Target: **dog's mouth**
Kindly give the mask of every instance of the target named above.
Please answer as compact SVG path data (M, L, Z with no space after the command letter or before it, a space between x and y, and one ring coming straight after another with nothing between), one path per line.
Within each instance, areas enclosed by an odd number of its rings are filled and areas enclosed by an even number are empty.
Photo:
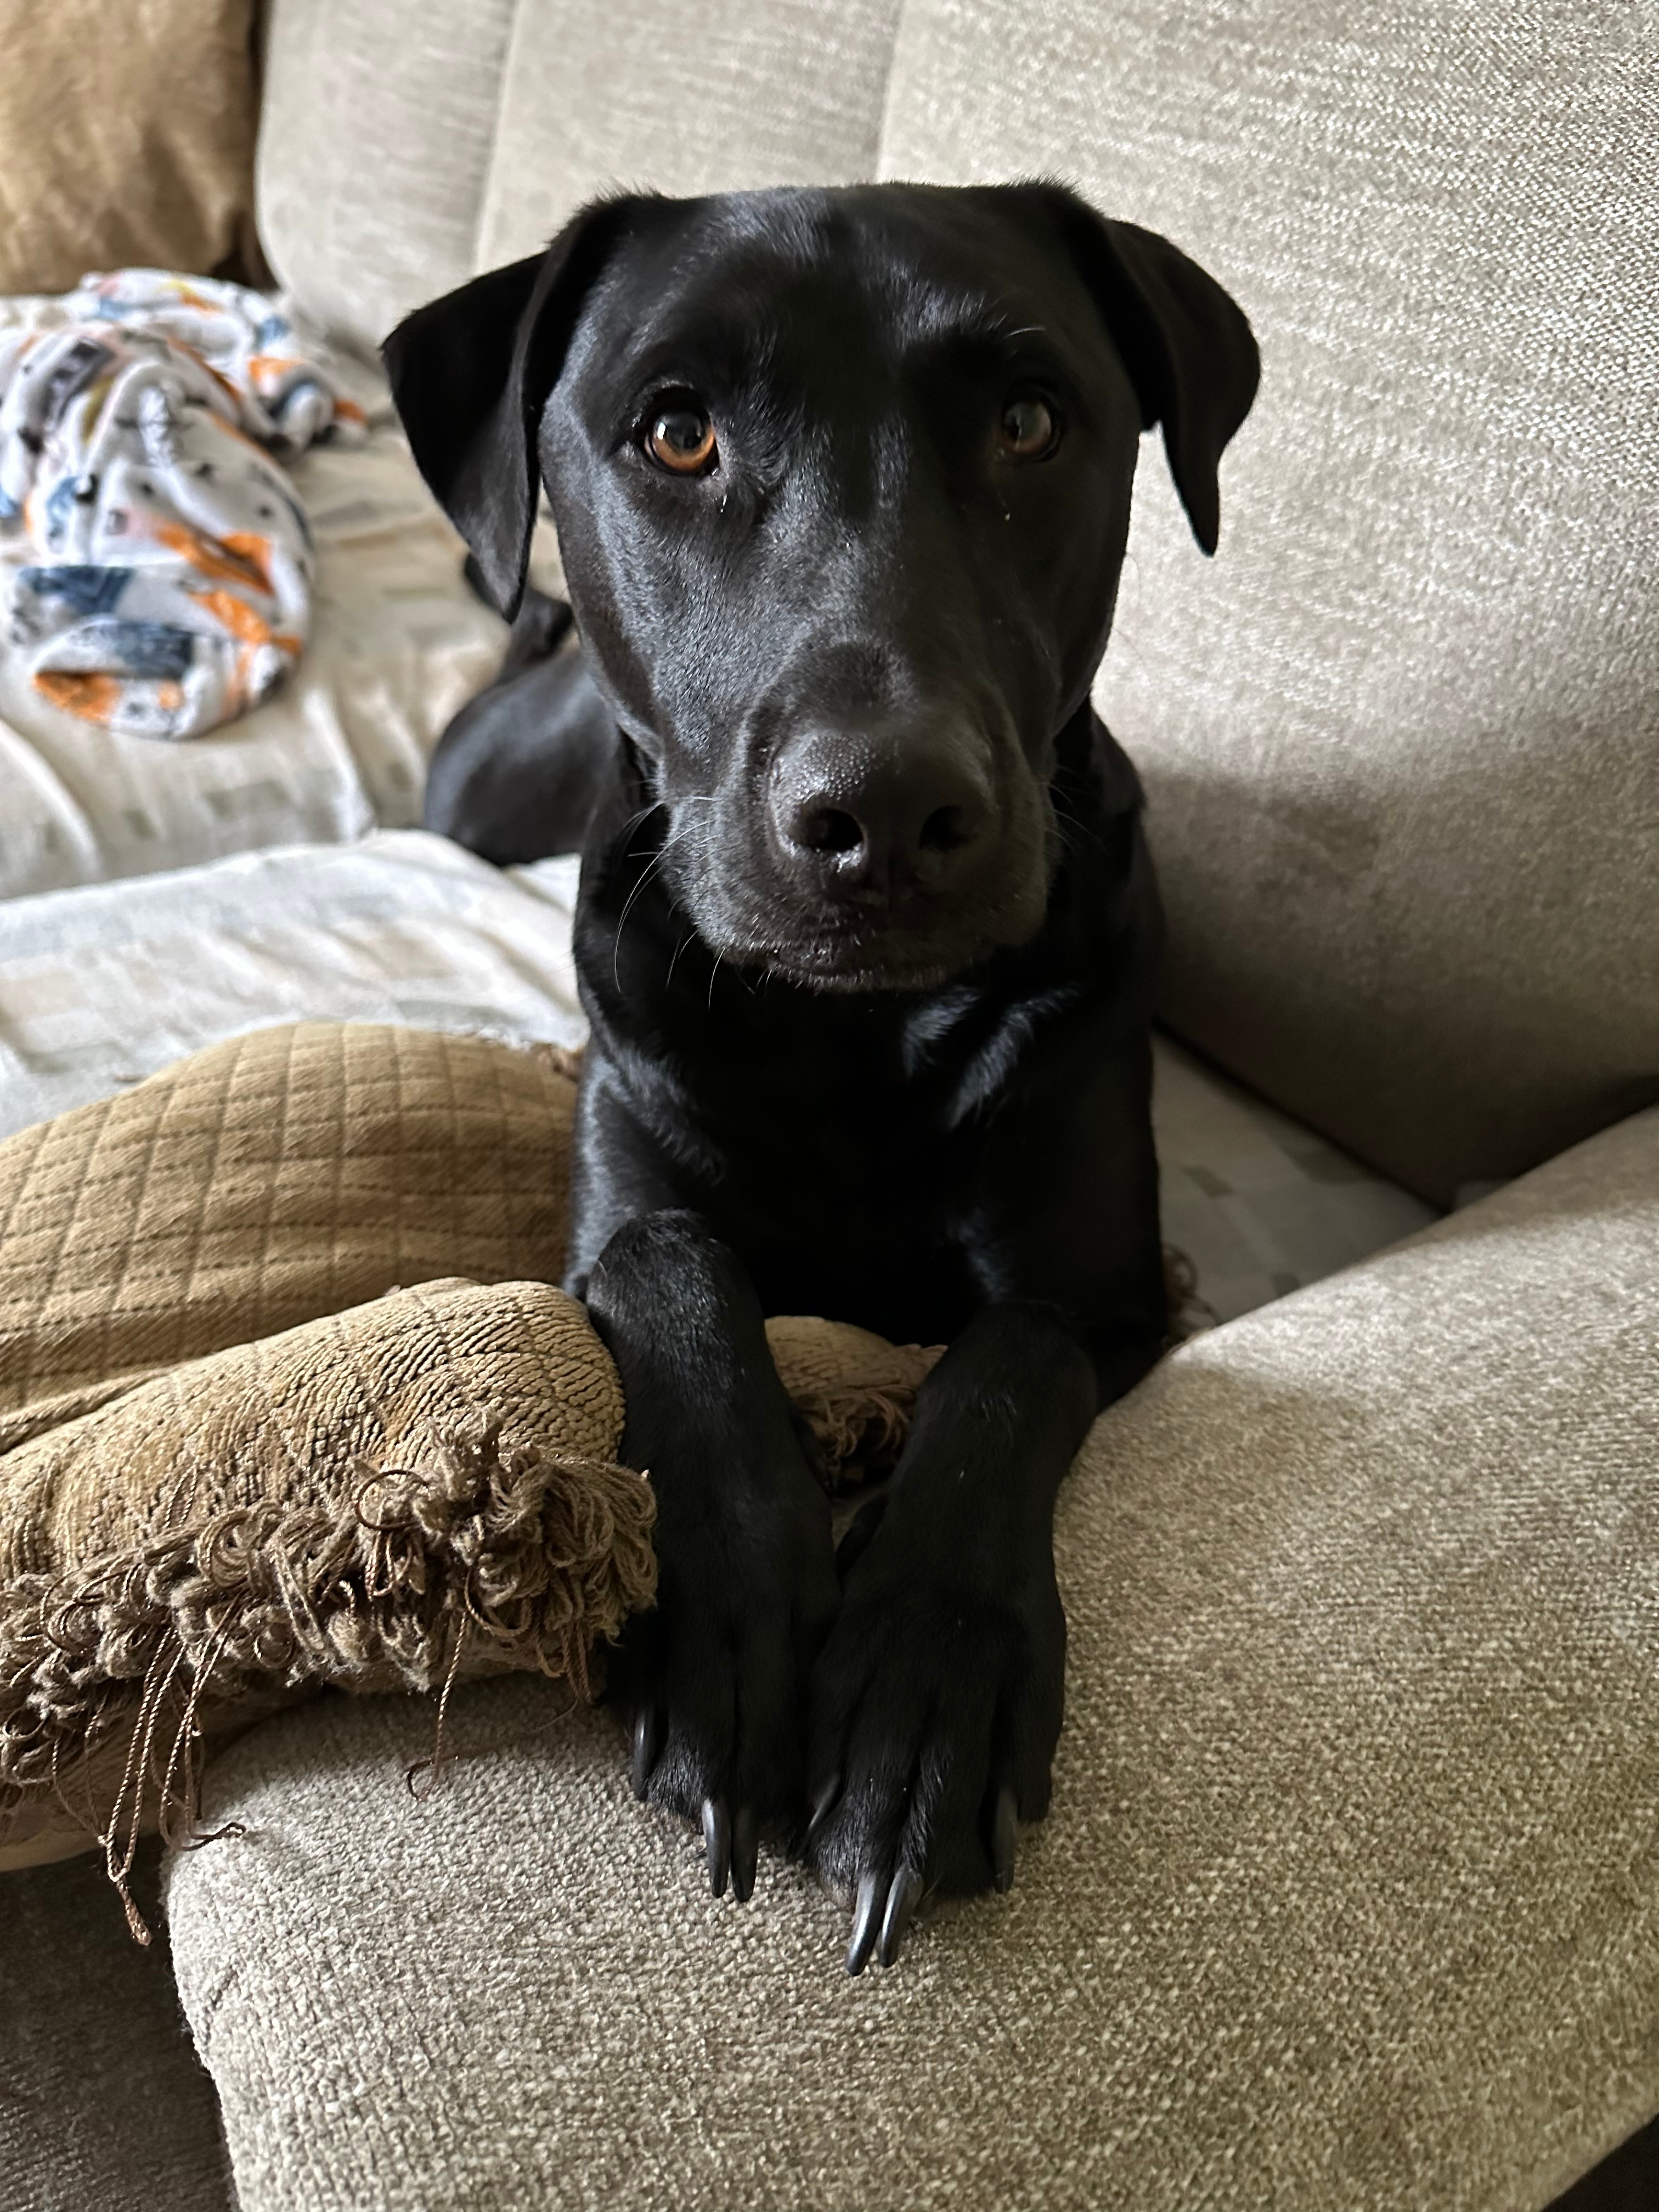
M1040 925L1047 902L1046 881L1023 885L1020 896L948 915L915 918L878 915L814 916L796 930L779 929L776 914L759 927L731 931L700 921L701 934L721 948L723 958L751 973L828 994L915 993L933 990L961 978L998 952L1027 940Z
M769 977L828 993L847 994L920 992L939 988L976 964L994 948L981 943L959 950L944 951L924 943L863 944L831 936L818 939L766 946L745 959L738 956L742 965L759 968Z

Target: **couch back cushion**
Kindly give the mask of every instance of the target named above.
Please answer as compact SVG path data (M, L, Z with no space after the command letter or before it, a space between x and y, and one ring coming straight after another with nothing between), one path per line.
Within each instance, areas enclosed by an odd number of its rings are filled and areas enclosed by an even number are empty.
M1145 771L1171 930L1168 1010L1175 1026L1255 1086L1430 1198L1517 1171L1659 1092L1659 598L1651 588L1651 520L1659 506L1659 301L1651 240L1659 66L1625 10L1580 10L1569 0L1449 11L1432 0L1351 10L1339 32L1319 9L1252 0L1060 2L1038 16L1012 1L619 0L599 14L565 0L275 0L259 177L266 246L282 274L338 329L368 343L411 304L537 244L585 194L610 181L689 189L882 173L957 182L1048 171L1075 179L1104 208L1173 235L1234 290L1255 322L1266 362L1261 400L1224 465L1221 550L1212 566L1196 550L1150 441L1101 707Z
M1264 355L1261 400L1224 467L1220 551L1205 563L1148 441L1120 609L1097 700L1145 775L1172 936L1166 1007L1174 1024L1248 1081L1426 1196L1448 1200L1462 1182L1510 1176L1659 1091L1659 616L1651 534L1659 500L1659 272L1653 246L1659 62L1627 10L1400 0L1336 12L1259 0L1124 0L1105 11L1073 1L1041 38L1014 0L909 0L898 43L883 151L884 172L961 182L1044 167L1073 177L1103 208L1172 234L1231 289L1253 318Z
M273 268L329 328L371 349L406 311L479 271L536 250L586 196L618 185L683 193L785 182L839 182L873 173L899 0L616 0L597 10L588 0L271 0L258 167L260 229Z

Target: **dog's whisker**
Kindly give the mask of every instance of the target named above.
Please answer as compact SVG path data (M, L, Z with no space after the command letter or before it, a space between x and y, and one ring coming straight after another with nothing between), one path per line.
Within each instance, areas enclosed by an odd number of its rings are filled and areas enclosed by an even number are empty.
M616 937L613 942L613 982L619 994L623 992L619 971L620 949L623 933L629 915L636 901L662 866L663 854L660 851L653 855L630 890L617 922Z
M624 823L619 834L623 837L629 836L657 811L668 806L669 802L659 798L632 813Z

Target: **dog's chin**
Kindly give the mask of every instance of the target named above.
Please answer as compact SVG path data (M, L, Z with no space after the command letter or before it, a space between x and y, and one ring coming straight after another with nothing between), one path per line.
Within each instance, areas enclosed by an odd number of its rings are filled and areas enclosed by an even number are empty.
M838 994L916 994L936 990L964 977L1000 951L1028 939L1041 923L1042 908L1039 904L1028 921L1024 916L1012 927L988 930L982 927L942 931L832 928L811 934L728 943L723 957L748 971L821 993Z
M823 993L842 995L921 993L942 988L975 967L994 948L983 945L957 952L926 952L920 949L878 954L873 948L855 955L827 945L820 946L772 947L750 954L743 964L761 969L769 977Z

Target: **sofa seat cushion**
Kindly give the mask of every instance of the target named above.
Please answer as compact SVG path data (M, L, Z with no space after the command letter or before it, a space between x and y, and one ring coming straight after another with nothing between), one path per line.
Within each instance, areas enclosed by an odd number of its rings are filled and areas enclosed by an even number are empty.
M319 543L311 637L298 668L262 707L212 733L178 744L116 733L49 707L0 656L0 898L182 867L222 855L301 840L337 841L419 822L428 757L452 714L495 674L505 644L506 626L471 593L461 577L462 548L422 484L399 434L382 422L361 448L314 447L290 469Z
M451 1702L447 1787L417 1805L401 1777L431 1744L432 1711L414 1702L327 1703L259 1726L210 1771L206 1816L244 1831L172 1863L167 1901L181 1996L219 2093L243 2209L672 2203L685 2212L908 2205L1167 2209L1212 2202L1305 2212L1447 2204L1533 2212L1659 2106L1659 1887L1652 1863L1652 1746L1659 1729L1659 1114L1634 1119L1381 1257L1187 1345L1098 1425L1062 1496L1056 1546L1071 1626L1067 1713L1049 1820L1024 1835L1013 1892L939 1917L891 1971L845 1978L846 1913L800 1873L768 1856L749 1907L711 1900L691 1831L631 1802L618 1723L526 1682L471 1689Z

